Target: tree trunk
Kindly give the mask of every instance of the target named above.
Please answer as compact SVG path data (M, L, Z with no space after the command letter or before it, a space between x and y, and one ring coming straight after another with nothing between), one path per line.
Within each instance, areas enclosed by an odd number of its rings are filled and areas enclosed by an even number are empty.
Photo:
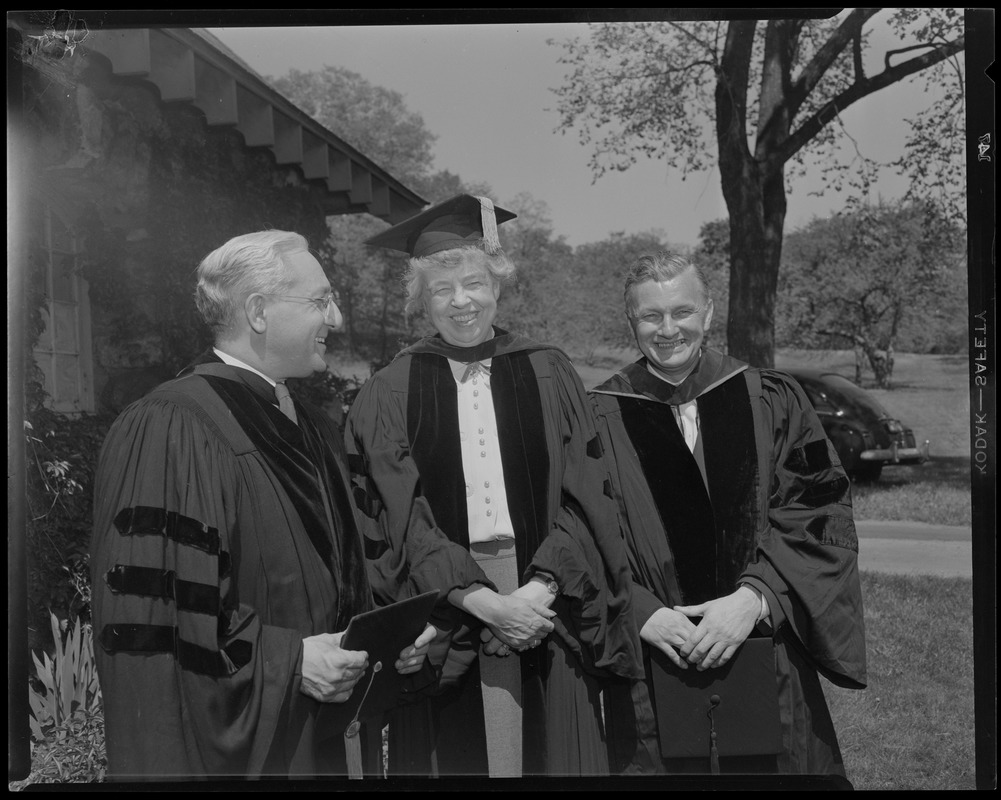
M751 21L730 22L715 92L716 127L722 190L728 210L730 225L729 317L727 323L728 353L757 367L773 368L775 346L774 315L786 209L783 162L777 156L779 144L788 133L789 120L779 112L769 124L759 124L759 137L753 154L748 148L746 135L747 109L747 86L755 23ZM785 61L795 32L772 28L770 50L779 63ZM771 107L781 95L771 83L784 72L780 67L764 81L763 100Z
M765 190L749 189L750 182L738 181L725 193L730 219L730 251L729 318L727 324L728 353L756 367L773 368L775 345L774 318L784 221L784 213L768 215L761 210L768 205ZM784 189L781 202L784 207Z
M888 360L885 354L880 352L872 335L867 333L865 336L859 334L857 340L858 344L865 353L866 357L873 372L875 387L882 389L888 388Z
M855 367L855 377L854 381L856 385L861 386L864 367L864 352L860 343L856 341L853 348L854 353Z

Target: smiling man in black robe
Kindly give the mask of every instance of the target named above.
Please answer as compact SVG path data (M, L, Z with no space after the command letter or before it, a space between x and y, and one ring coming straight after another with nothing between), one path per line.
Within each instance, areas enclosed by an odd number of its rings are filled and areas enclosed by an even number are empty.
M721 757L720 770L844 775L842 760L818 673L840 686L863 689L866 680L863 617L849 481L810 404L794 380L778 371L754 368L702 345L714 309L699 268L680 256L663 252L639 258L625 281L626 312L642 357L592 391L593 406L625 528L634 580L634 608L645 645L648 678L606 691L605 706L613 771L631 773L710 772L710 753L686 761L662 757L663 737L687 738L693 733L656 714L649 647L658 649L678 668L709 670L724 668L753 631L773 639L781 744L778 755Z
M269 776L343 776L358 769L357 750L341 737L351 719L343 711L368 663L366 652L341 649L340 639L351 618L374 605L352 504L341 434L323 412L292 399L283 381L326 369L324 339L342 323L327 277L301 235L280 230L236 236L201 262L196 298L200 312L215 332L215 347L184 373L128 407L113 424L102 450L96 478L95 525L91 549L95 654L103 696L109 775L118 780ZM429 627L395 664L401 674L421 668L433 630ZM369 771L380 770L378 736Z

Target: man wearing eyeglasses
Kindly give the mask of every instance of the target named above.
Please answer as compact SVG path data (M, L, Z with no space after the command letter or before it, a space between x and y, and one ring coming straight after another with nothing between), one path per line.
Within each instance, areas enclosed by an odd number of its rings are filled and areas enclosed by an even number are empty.
M626 314L642 357L591 391L597 425L622 518L634 579L633 606L644 643L646 679L605 689L605 711L612 772L637 773L761 772L845 775L843 763L818 674L845 688L864 688L866 679L862 604L857 562L857 546L848 479L807 398L794 380L775 370L756 369L704 345L715 309L699 266L676 254L661 252L639 257L625 279ZM663 658L666 681L689 681L699 672L724 670L750 637L766 638L762 683L742 692L775 694L767 714L741 717L727 729L730 697L713 723L702 709L695 725L716 725L704 750L691 749L697 730L679 722L680 713L666 713L665 692L675 686L656 677ZM727 750L728 744L751 729L750 743ZM774 742L752 733L757 726L775 733Z
M326 338L343 323L327 278L302 235L283 231L265 231L235 237L205 257L198 269L196 305L215 335L214 347L180 375L128 407L112 425L101 454L96 478L95 525L91 551L95 653L103 695L109 774L115 780L171 779L196 777L345 775L359 770L359 751L345 745L346 704L368 666L368 653L339 647L350 618L373 607L340 432L324 413L291 397L284 381L325 370ZM421 668L434 630L429 627L393 666L404 675ZM376 732L366 771L380 771L380 738Z

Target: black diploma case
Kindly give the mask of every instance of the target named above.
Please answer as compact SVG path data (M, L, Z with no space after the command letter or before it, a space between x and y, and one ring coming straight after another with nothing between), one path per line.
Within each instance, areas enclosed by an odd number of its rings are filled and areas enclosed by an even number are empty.
M712 758L715 764L716 757L771 755L782 751L774 645L771 637L747 638L726 666L699 671L692 664L686 669L677 668L658 648L651 647L651 671L654 709L658 725L661 755L665 758Z
M392 708L398 703L408 676L401 675L394 666L402 650L413 643L425 629L439 594L437 589L398 602L356 615L351 619L340 644L341 648L347 650L362 650L368 652L368 667L365 674L357 683L351 697L344 705L344 709L359 719L375 717Z

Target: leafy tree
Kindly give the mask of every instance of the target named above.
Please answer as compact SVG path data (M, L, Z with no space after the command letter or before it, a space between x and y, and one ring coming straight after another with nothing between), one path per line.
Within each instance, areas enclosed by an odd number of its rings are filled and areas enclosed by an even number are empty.
M581 143L592 149L591 165L596 178L610 170L625 170L643 156L662 159L684 173L718 167L729 214L730 248L728 351L761 367L774 365L774 312L787 206L787 180L805 174L808 154L819 159L828 188L853 187L865 194L875 176L877 165L860 156L848 163L832 160L841 127L840 113L861 100L916 74L947 91L917 124L907 147L921 155L898 162L917 178L913 190L929 198L928 185L945 191L962 172L948 169L949 160L960 148L950 148L950 137L962 132L963 72L957 56L964 48L961 9L891 9L886 23L900 45L885 51L880 70L868 75L864 57L871 54L872 20L882 9L860 7L826 20L786 19L604 24L590 26L589 35L564 42L561 62L570 67L565 84L557 89L562 131L577 129ZM715 132L716 152L708 148L710 125ZM941 122L948 125L922 131L917 125Z
M623 284L626 269L642 253L664 249L666 244L654 233L633 234L614 233L605 241L582 245L571 250L560 237L556 242L542 239L543 229L535 228L535 257L528 261L528 280L521 293L521 305L517 316L519 329L539 339L556 345L591 364L604 348L618 349L632 345L632 337L624 315Z
M517 214L516 218L503 224L500 235L504 249L517 268L517 282L503 290L499 308L499 322L501 326L544 341L549 341L549 317L551 309L547 299L551 278L555 274L565 274L570 268L572 249L562 236L555 237L549 209L545 201L538 201L528 193L520 193L515 197L502 203L503 207Z
M276 89L294 102L306 113L405 183L416 185L428 177L434 143L437 137L428 131L421 116L407 108L400 93L372 84L360 75L347 69L328 65L321 70L308 72L292 69L283 77L269 79Z
M869 364L879 388L888 388L892 378L895 352L908 323L927 331L965 322L965 262L960 231L944 219L933 204L911 204L899 202L883 204L815 221L788 236L783 261L779 306L785 335L806 347L851 346L856 350L856 382L860 382L864 363Z

